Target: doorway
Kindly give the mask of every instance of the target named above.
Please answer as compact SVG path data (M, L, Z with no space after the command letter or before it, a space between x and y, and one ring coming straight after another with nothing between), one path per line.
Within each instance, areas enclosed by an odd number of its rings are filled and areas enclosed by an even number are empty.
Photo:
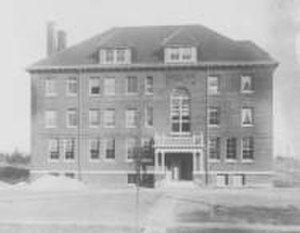
M191 153L167 153L166 156L166 162L165 160L166 168L166 179L169 181L191 180L193 179L193 162L192 160L193 158Z

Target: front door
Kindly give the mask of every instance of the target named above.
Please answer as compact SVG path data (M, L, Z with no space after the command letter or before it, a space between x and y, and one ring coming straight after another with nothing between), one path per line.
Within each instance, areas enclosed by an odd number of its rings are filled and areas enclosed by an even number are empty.
M166 154L166 179L170 181L187 180L192 180L192 154L186 153L174 153L170 154Z

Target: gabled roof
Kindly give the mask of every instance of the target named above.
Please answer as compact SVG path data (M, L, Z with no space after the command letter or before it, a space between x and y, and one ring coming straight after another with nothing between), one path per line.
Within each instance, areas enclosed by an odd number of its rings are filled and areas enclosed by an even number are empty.
M67 66L92 65L98 63L98 52L101 47L129 47L132 51L132 64L159 64L163 63L163 48L174 45L191 45L197 47L198 53L198 62L272 62L272 58L264 51L253 43L249 41L236 41L223 36L218 33L200 25L184 25L180 26L157 26L135 27L114 28L55 54L36 63L29 68L32 69L39 67Z

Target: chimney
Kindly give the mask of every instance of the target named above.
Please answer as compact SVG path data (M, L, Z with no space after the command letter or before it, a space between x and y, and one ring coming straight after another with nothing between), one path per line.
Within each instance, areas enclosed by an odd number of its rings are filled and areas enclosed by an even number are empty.
M57 33L57 52L64 50L66 47L66 32L62 30L59 30Z
M52 21L47 24L47 55L49 56L53 55L56 51L56 46L55 25L56 24Z

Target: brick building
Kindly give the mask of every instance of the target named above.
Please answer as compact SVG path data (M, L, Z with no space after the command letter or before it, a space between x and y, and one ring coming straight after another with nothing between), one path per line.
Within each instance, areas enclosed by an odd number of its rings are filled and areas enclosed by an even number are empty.
M273 97L272 76L277 64L269 55L250 41L235 41L200 25L135 27L114 28L74 46L66 49L65 32L56 33L54 25L50 24L48 28L48 57L32 65L28 70L31 76L32 101L31 130L32 174L53 173L74 176L80 175L84 181L107 186L119 186L134 182L135 166L133 158L136 146L149 144L153 139L154 143L153 164L149 163L143 167L143 173L154 174L155 185L180 180L192 180L199 184L209 184L221 186L260 185L269 183L272 174L273 132L272 101Z

